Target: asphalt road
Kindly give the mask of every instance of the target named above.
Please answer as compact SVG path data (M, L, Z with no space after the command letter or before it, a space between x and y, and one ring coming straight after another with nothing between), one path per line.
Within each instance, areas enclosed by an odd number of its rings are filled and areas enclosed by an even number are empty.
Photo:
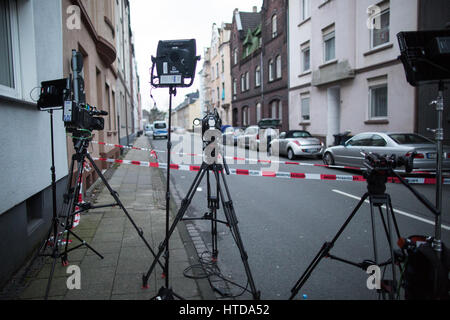
M331 241L366 191L366 182L323 181L230 175L226 177L239 223L238 225L256 287L260 290L262 299L288 299L295 284L325 242ZM379 294L367 288L368 275L361 269L332 259L323 259L299 293L297 300L306 295L308 299L377 299ZM387 192L391 197L401 236L422 235L434 235L434 217L403 185L387 184ZM374 259L371 221L369 205L365 203L338 239L330 254L359 263L367 259ZM245 287L247 280L239 251L226 225L219 225L219 264L223 275ZM228 161L230 168L257 170L273 170L285 172L316 173L346 175L361 175L357 172L316 167L279 164L278 168L265 169L261 164ZM171 192L178 205L185 196L195 176L194 172L171 170ZM206 179L204 179L184 217L202 217L207 210L206 193ZM187 135L173 134L173 152L201 153L201 142L199 136L188 142ZM386 261L389 256L389 250L380 218L377 214L375 220L379 261ZM444 210L442 236L444 243L450 243L450 186L444 186ZM257 159L258 152L227 146L225 150L226 155ZM206 244L211 242L210 222L199 220L196 224ZM435 203L435 187L428 185L413 186L431 201ZM201 164L201 158L173 156L172 163L183 164ZM155 149L165 151L167 140L150 140ZM158 152L159 162L167 162L166 152ZM322 163L320 159L296 159L301 162ZM239 299L252 299L251 295L244 293ZM241 292L240 288L232 287L233 295ZM220 209L219 219L226 219ZM193 152L188 146L196 147ZM288 161L281 157L280 161Z

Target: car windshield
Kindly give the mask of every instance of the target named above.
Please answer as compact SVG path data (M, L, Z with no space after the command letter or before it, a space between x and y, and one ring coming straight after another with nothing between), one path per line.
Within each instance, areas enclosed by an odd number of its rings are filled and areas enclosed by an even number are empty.
M431 144L434 143L430 140L424 137L420 136L416 134L392 134L388 136L391 138L397 143L401 145L410 144Z
M303 131L295 131L297 132L293 132L292 135L293 138L306 138L311 137L311 134L309 132Z
M164 129L166 128L166 124L164 123L155 123L154 126L155 129Z

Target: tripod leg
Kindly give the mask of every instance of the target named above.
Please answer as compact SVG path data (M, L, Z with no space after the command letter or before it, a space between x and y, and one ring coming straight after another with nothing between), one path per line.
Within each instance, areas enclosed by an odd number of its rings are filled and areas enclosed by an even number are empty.
M165 237L164 241L160 244L159 249L147 273L143 275L143 288L148 288L148 280L156 265L164 251L168 243L171 236L175 229L178 222L182 219L186 212L194 196L197 189L207 170L205 166L202 165L193 182L190 188L186 197L182 201L181 206L172 224ZM161 266L163 270L165 270L165 266Z
M291 290L292 294L289 300L293 300L305 283L309 278L314 270L322 259L328 255L329 251L333 248L335 243L343 232L352 219L368 197L370 196L367 192L361 199L353 211L335 236L331 242L326 242L322 247L311 263L307 268L295 285Z
M217 170L214 170L219 195L222 201L223 209L236 243L240 252L241 258L244 265L245 270L254 300L260 300L260 292L256 288L252 274L248 262L248 256L245 250L239 231L237 218L230 195L223 170L222 169L220 177ZM228 201L226 201L225 197L222 191L220 182L220 178L222 178L226 191Z
M47 300L49 295L50 290L52 281L54 274L56 263L56 256L54 256L53 259L52 265L48 281L45 294L45 298L43 299Z
M138 227L124 206L120 200L116 191L113 190L104 176L88 152L86 155L90 163L102 181L104 185L105 185L116 202L120 207L125 214L136 230L138 234L145 244L154 257L155 257L155 253L143 235L143 230ZM159 263L161 267L163 267L161 263L160 263L158 258L158 263Z
M377 265L378 265L378 258L376 234L375 218L374 213L374 207L373 203L372 196L369 196L370 206L371 219L372 233L373 246L374 254L374 260Z

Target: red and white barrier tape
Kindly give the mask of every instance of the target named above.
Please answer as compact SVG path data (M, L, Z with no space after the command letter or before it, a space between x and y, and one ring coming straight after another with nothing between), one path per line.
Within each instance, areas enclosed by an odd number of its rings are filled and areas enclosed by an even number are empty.
M135 150L146 151L150 152L150 153L152 157L157 159L156 151L152 149L136 147L127 146L123 145L116 144L112 144L104 142L92 141L92 143L102 145L110 146L119 148L124 149Z
M229 160L238 161L247 161L256 163L261 164L271 164L273 163L287 165L305 166L314 167L319 167L336 169L359 170L365 170L365 168L356 167L348 166L330 165L310 163L290 161L268 160L248 158L225 156L224 158ZM168 152L165 150L161 150L133 147L115 144L111 144L103 142L91 141L100 145L104 145L127 149L140 150L145 151L149 151L153 159L158 159L157 152L163 153ZM170 152L173 154L180 155L184 155L192 157L202 157L203 159L203 154L188 153L178 152ZM419 174L434 175L434 172L420 171L413 171L412 174ZM405 170L396 170L396 172L401 173L405 173Z
M279 172L258 170L236 169L230 168L230 174L239 175L261 177L267 177L289 179L317 180L338 181L366 181L363 176L342 175L326 174L305 173L287 172ZM96 161L101 161L111 163L115 163L157 168L167 169L167 163L148 162L144 161L123 160L103 158L92 158ZM170 168L175 170L195 172L200 171L200 166L196 165L185 165L171 164ZM411 178L405 178L405 180L412 184L435 184L437 179L431 178ZM388 183L400 183L400 181L396 178L389 178ZM450 178L444 179L444 184L450 184Z

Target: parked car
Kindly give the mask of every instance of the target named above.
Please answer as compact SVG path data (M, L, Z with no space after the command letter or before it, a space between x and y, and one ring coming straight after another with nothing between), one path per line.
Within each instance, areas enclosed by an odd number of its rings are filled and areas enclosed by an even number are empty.
M153 134L153 125L149 125L149 124L145 126L144 131L145 136L152 136Z
M277 154L287 156L291 161L297 156L323 157L322 156L324 149L324 143L317 138L313 137L308 131L298 130L286 132L281 133L279 137L270 143L268 151L269 155Z
M166 122L164 121L155 121L153 124L153 139L160 138L160 137L168 139L168 126Z
M260 150L260 144L263 143L268 146L270 145L270 142L278 137L281 120L277 119L269 119L263 119L257 123L258 125L251 126L245 129L244 133L238 137L238 146L242 148L249 148L252 150Z
M370 152L389 156L394 154L398 156L408 156L415 152L413 169L436 169L436 146L434 142L420 135L411 133L390 133L368 132L356 135L345 143L343 146L336 146L326 149L323 158L325 164L330 165L344 165L356 167L363 167L364 155L360 152L370 153ZM443 168L447 170L450 169L450 148L444 147L444 157Z
M223 145L227 145L227 144L236 146L237 145L239 136L243 134L244 133L244 129L239 127L227 127L224 132L222 136L223 138Z

